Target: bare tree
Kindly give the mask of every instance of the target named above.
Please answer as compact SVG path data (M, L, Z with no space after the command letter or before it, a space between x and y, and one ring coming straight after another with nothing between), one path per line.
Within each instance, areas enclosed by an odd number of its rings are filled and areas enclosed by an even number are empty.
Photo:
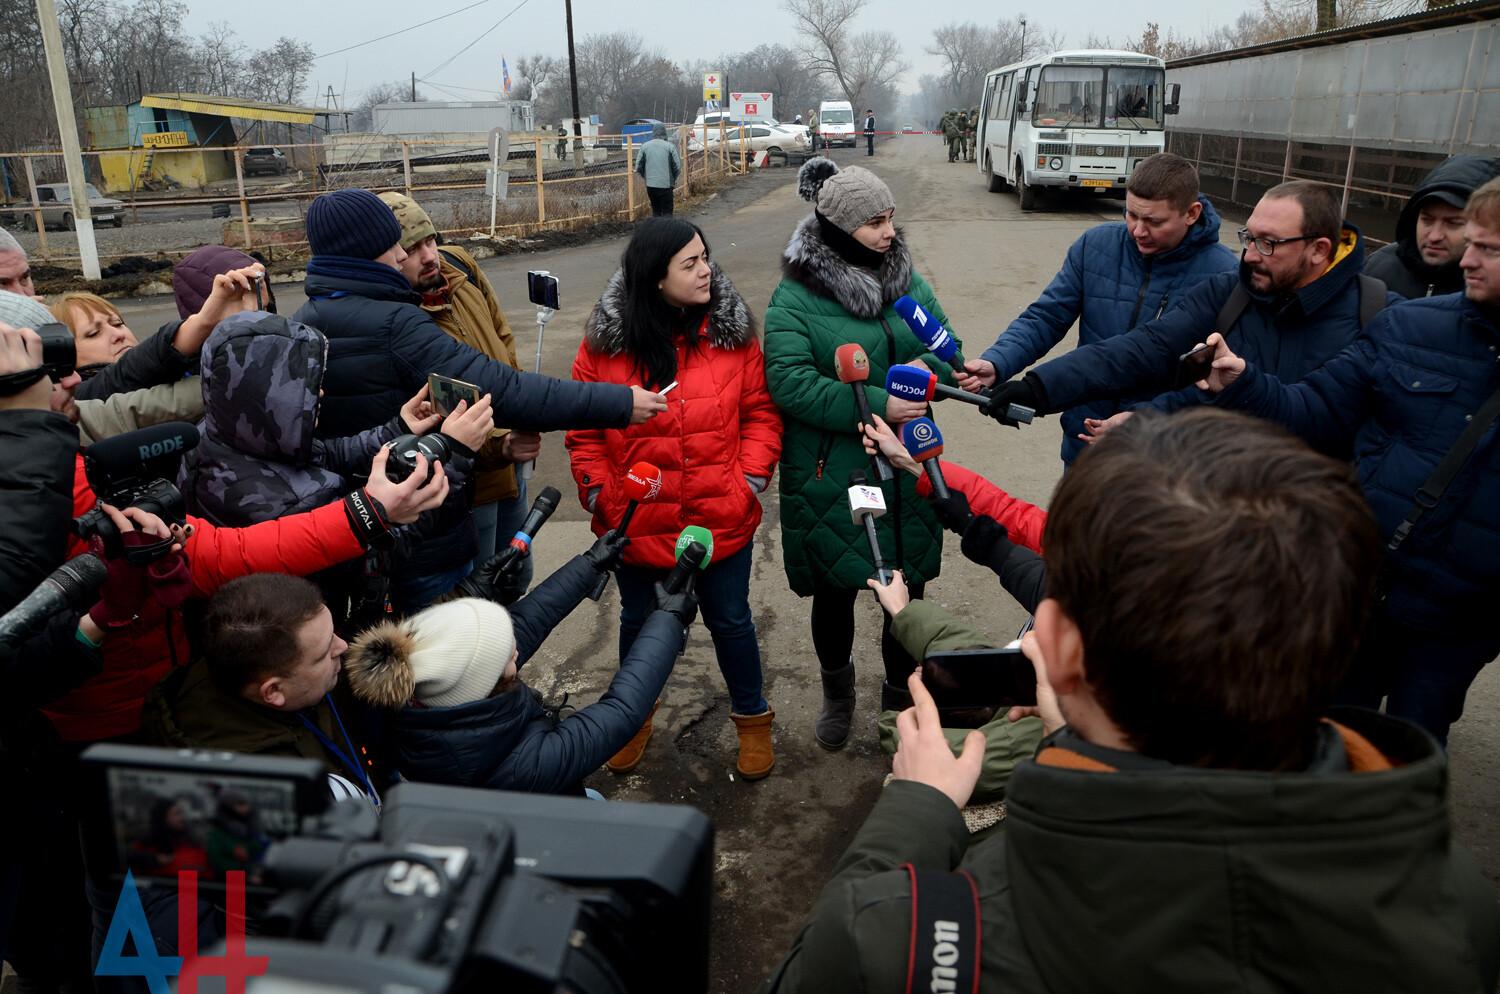
M227 21L220 21L210 25L208 32L201 36L195 51L195 60L200 67L203 75L198 90L203 93L222 96L233 96L239 92L245 70L245 47L239 40Z
M295 103L304 89L315 58L312 47L283 35L273 46L255 53L249 60L245 78L246 87L255 99L288 104Z
M792 15L795 29L804 41L803 52L812 70L818 75L832 78L850 102L857 104L871 91L891 86L905 74L910 66L900 58L901 48L895 34L883 31L869 31L857 35L853 30L853 22L870 0L782 0L781 9Z

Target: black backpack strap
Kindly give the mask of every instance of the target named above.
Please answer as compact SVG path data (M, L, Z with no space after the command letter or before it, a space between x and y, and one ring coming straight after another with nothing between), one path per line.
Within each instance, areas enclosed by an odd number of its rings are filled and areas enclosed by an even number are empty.
M1214 331L1227 340L1229 331L1233 328L1251 302L1251 298L1243 283L1237 281L1230 295L1222 307L1216 319Z
M1377 278L1360 273L1358 277L1360 294L1359 309L1359 323L1362 330L1385 307L1387 302L1387 285Z
M911 884L912 907L906 992L951 991L957 994L977 994L979 987L981 935L980 911L976 884L968 873L917 869L911 864L904 864Z
M460 271L470 282L474 282L474 273L471 267L469 266L458 256L446 251L440 246L438 249L440 256Z

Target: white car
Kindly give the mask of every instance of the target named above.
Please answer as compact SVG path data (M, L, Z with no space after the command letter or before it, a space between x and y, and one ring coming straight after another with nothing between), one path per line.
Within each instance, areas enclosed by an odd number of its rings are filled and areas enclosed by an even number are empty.
M748 152L766 151L774 156L805 153L808 148L808 130L805 126L785 124L753 123L743 128L739 126L727 127L723 132L725 147L729 153L738 152L742 144L741 131L745 131L744 146ZM720 130L716 126L710 130L699 128L689 132L689 151L701 151L707 148L718 148L720 141Z

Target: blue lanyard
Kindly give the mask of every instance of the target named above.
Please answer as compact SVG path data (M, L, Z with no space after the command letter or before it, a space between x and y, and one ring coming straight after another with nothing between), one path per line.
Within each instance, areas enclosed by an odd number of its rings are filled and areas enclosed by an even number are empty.
M325 735L305 714L298 712L299 717L307 728L317 737L322 744L343 762L346 767L353 770L361 780L368 795L378 810L381 802L362 764L353 758L357 752L343 724L340 716L330 696L326 695L324 699L329 705L349 750L348 755Z

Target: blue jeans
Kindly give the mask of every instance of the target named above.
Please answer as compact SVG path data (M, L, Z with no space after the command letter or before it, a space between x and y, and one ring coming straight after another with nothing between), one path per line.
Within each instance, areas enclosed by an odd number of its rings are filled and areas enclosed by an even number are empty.
M1378 615L1372 620L1362 638L1359 655L1335 698L1335 703L1379 709L1383 697L1387 714L1413 721L1428 731L1446 748L1449 726L1462 715L1467 690L1482 668L1500 654L1500 645L1493 640L1483 642L1445 640L1440 636L1412 629Z
M528 502L527 481L517 479L519 491L517 496L474 507L474 518L479 532L479 552L474 561L475 570L499 549L509 544L529 510ZM520 576L522 593L528 589L534 575L534 560L530 555L524 559Z
M748 599L752 546L750 542L742 550L722 561L714 561L697 575L696 584L702 622L711 634L719 667L729 689L733 714L756 715L769 710L762 692L763 682L757 637ZM668 570L624 566L617 573L621 604L620 656L623 660L649 613L655 610L654 584L664 579Z
M472 566L471 562L464 562L446 572L415 577L405 582L393 582L390 594L393 607L397 614L405 616L415 613L430 605L436 598L448 592L471 573Z

